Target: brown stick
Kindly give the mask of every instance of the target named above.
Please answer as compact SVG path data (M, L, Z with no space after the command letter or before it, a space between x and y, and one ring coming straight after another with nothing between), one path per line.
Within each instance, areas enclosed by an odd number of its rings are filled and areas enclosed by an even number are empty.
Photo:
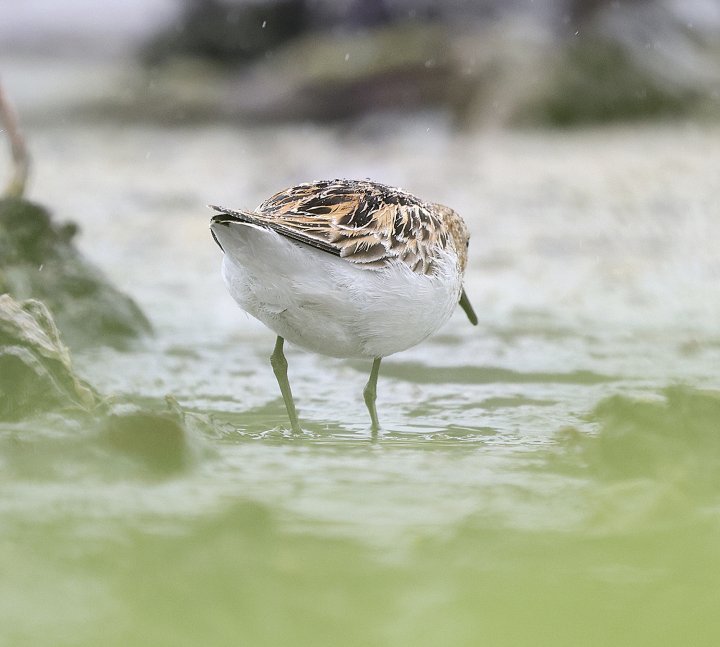
M2 85L0 83L0 125L7 135L10 145L13 166L11 178L3 193L3 197L12 198L22 198L24 194L29 172L30 164L29 156L24 139L20 131L18 121L14 111L3 93Z

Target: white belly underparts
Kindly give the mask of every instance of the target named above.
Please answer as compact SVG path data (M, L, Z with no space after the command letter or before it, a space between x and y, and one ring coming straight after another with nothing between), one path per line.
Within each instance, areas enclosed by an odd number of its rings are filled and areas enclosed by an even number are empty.
M223 262L223 277L232 296L243 309L288 341L308 350L329 356L370 358L387 356L415 345L439 328L451 315L458 302L461 286L454 259L449 256L438 264L440 271L435 276L417 275L401 264L381 269L363 269L340 258L306 246L300 246L272 232L239 226L237 232L229 232L220 239L226 252Z

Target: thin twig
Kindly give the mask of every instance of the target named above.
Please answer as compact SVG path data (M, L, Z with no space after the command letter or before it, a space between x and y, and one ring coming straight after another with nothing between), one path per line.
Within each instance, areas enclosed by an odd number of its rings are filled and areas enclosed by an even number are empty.
M30 168L30 159L24 139L20 131L18 121L14 111L3 93L2 85L0 83L0 125L7 135L10 145L13 168L11 178L3 193L3 197L14 198L23 198Z

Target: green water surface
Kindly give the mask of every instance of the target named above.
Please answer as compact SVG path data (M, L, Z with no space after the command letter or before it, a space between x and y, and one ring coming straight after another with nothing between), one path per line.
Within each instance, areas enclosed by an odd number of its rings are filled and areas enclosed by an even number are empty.
M126 351L92 349L75 354L77 370L102 392L161 410L169 394L186 410L187 435L146 440L152 429L116 442L102 425L58 414L0 425L0 642L3 646L446 645L717 645L720 641L720 311L718 131L677 126L570 133L467 134L434 120L383 130L382 148L373 132L298 126L261 130L221 127L189 129L93 126L38 127L33 136L37 168L34 196L82 226L81 249L141 303L157 330L156 336ZM219 279L220 255L209 236L207 202L250 207L285 184L329 176L372 177L451 205L466 217L472 236L467 288L481 322L473 329L460 313L426 343L382 363L378 404L383 430L373 438L361 394L370 365L318 357L288 348L290 374L305 434L292 437L268 361L274 337L233 306Z

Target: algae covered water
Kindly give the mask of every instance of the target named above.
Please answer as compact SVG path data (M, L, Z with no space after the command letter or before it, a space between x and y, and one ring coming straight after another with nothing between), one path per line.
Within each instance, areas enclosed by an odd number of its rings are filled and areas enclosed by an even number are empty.
M717 129L673 126L560 133L461 133L430 117L410 124L371 119L354 129L297 126L247 130L225 126L178 129L92 125L39 126L30 136L37 161L33 197L82 226L79 246L141 305L155 327L155 336L128 350L92 349L74 354L77 371L102 392L162 410L182 406L187 432L181 437L125 428L119 437L60 413L0 426L0 645L715 645L720 639L720 381L719 146ZM290 374L305 434L293 438L268 360L274 336L235 307L219 279L220 254L209 235L207 202L251 208L274 191L302 180L369 176L455 208L467 221L472 234L467 288L481 322L473 329L460 311L433 339L383 362L377 402L383 431L372 437L361 393L370 366L287 350Z

